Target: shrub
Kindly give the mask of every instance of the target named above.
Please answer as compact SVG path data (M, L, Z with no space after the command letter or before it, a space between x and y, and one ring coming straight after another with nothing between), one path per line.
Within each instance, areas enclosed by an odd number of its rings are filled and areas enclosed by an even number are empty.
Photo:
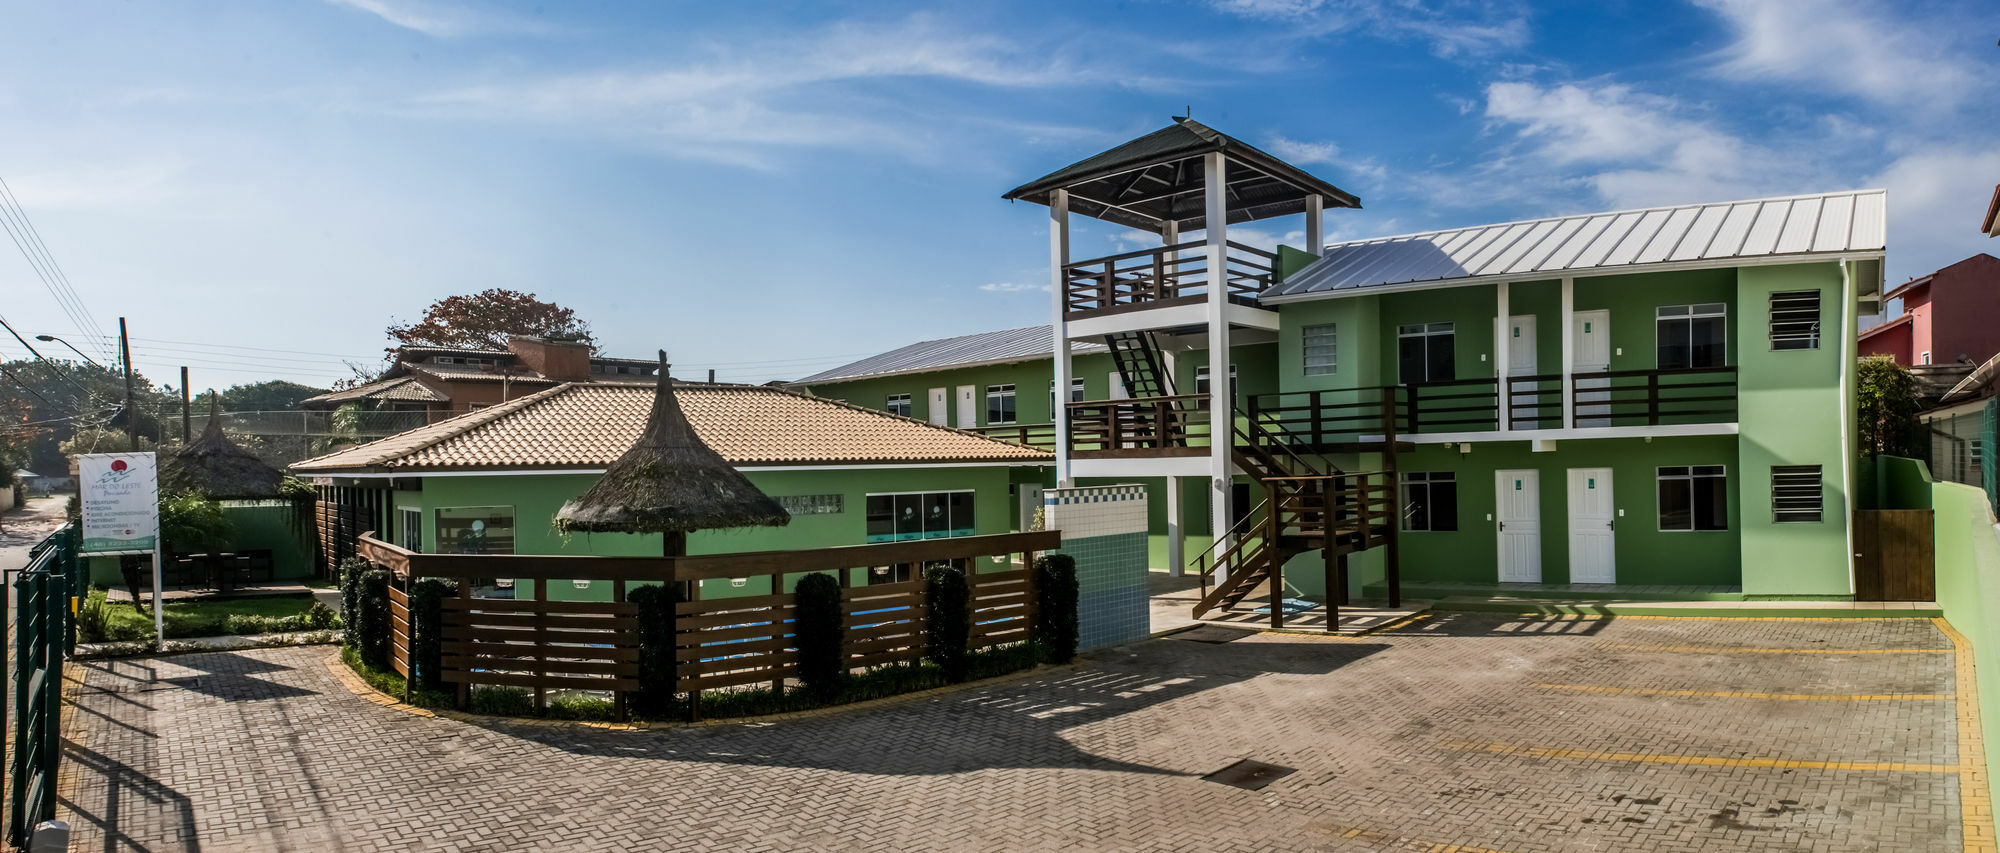
M967 655L970 621L969 587L963 573L955 567L945 564L933 564L925 569L927 593L927 634L926 657L941 668L947 680L954 683L965 680L968 670Z
M639 691L632 699L636 710L644 716L666 716L673 707L675 693L675 639L673 635L673 609L680 599L678 586L672 584L639 586L628 592L628 601L637 605L637 642L639 649Z
M79 640L83 642L103 642L108 640L108 625L109 619L107 593L105 589L93 588L88 591L84 600L79 606L75 622Z
M390 574L386 569L370 568L357 574L354 622L351 631L362 661L372 667L385 669L389 667L389 657L391 625L387 592L390 584Z
M1078 582L1074 557L1062 554L1048 554L1038 558L1034 567L1037 598L1037 613L1034 634L1051 663L1065 663L1074 658L1078 643Z
M305 621L307 630L328 630L339 626L340 622L338 614L324 604L316 600L308 610Z
M343 640L345 646L358 649L360 645L359 623L360 583L361 575L371 568L371 564L359 558L349 558L341 563L338 568L342 598L340 617L344 629Z
M442 670L441 615L443 598L456 596L456 586L440 578L423 578L412 584L409 598L410 608L411 637L410 660L414 685L423 690L443 690Z
M798 652L798 672L807 689L822 699L830 698L839 692L846 673L840 584L831 574L815 573L804 576L796 586L794 634Z

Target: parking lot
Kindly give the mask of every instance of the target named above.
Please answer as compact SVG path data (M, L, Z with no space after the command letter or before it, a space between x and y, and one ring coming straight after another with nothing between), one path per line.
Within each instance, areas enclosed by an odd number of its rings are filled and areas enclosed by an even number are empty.
M333 674L326 646L82 663L67 734L73 739L63 792L78 851L161 850L1063 849L1068 850L1959 850L1964 811L1960 784L1979 768L1961 762L1955 652L1931 620L1528 619L1488 614L1436 614L1371 637L1339 639L1205 627L1006 681L795 719L637 731L422 717L366 701ZM1273 766L1240 788L1208 777L1245 759Z

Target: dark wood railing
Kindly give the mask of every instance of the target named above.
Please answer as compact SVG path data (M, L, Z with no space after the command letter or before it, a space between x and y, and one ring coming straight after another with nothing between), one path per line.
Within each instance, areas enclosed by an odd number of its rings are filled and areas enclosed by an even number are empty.
M1054 423L1020 424L966 428L966 431L973 432L992 438L1041 449L1054 449L1056 445L1056 431Z
M1147 305L1206 296L1212 283L1218 278L1209 268L1205 242L1196 241L1073 262L1063 266L1066 312L1070 317L1116 308ZM1229 241L1225 255L1225 267L1221 276L1231 297L1253 297L1271 286L1276 279L1276 253Z
M440 619L440 674L466 705L474 684L527 687L540 707L548 691L585 689L611 692L622 716L626 695L639 689L637 605L626 601L631 583L680 583L683 597L675 609L676 692L694 694L706 690L766 684L781 692L796 676L797 651L792 632L794 595L783 591L803 572L836 572L843 586L843 647L852 669L921 658L925 647L923 566L944 563L965 571L972 602L971 648L982 648L1030 639L1034 613L1031 571L1036 554L1061 546L1061 533L1050 531L935 539L805 550L666 557L419 554L362 533L355 548L361 557L392 570L391 658L400 673L411 672L412 625L407 584L429 576L457 582L457 595L442 601ZM559 601L548 598L550 581L609 581L609 601ZM701 580L768 578L774 593L705 598ZM476 580L509 577L532 591L532 598L498 599L473 597ZM909 580L875 585L854 583L855 568ZM997 562L1011 567L1000 571L979 571Z
M1738 413L1736 367L1726 367L1613 371L1575 374L1573 396L1578 427L1656 426L1661 425L1723 423L1735 421Z
M1121 456L1169 455L1195 447L1204 447L1210 434L1209 397L1201 395L1179 395L1119 400L1075 402L1068 405L1071 450L1080 455Z
M1507 383L1506 415L1510 430L1557 429L1563 427L1562 398L1562 374L1539 374L1512 376Z

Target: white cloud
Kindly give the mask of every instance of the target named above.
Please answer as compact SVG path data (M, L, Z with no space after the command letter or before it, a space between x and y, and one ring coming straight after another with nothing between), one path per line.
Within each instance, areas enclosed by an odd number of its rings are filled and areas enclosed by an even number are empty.
M1046 292L1050 289L1047 283L1040 284L1009 282L996 282L979 285L978 290L986 292L999 293Z
M1428 4L1411 0L1211 0L1210 5L1220 11L1254 19L1279 21L1306 35L1326 35L1355 30L1393 40L1414 40L1428 43L1433 53L1442 57L1488 54L1524 46L1530 39L1527 11L1516 3L1491 0L1442 0Z
M1328 141L1314 142L1295 140L1281 136L1273 136L1267 144L1273 154L1296 165L1325 164L1372 185L1379 186L1385 183L1388 175L1387 169L1377 160L1367 157L1348 155L1335 143Z
M452 38L483 34L531 34L554 32L557 28L545 22L497 12L399 0L326 0L334 5L346 7L374 15L391 24L437 38Z
M911 123L906 105L872 100L852 90L855 84L904 78L923 78L1009 89L1050 89L1097 85L1152 88L1170 82L1090 59L1069 59L1069 51L1012 42L993 35L956 30L921 15L888 25L844 23L818 31L723 49L676 65L570 74L462 87L417 96L396 107L399 112L437 118L532 122L612 136L680 156L761 168L774 166L774 149L812 147L885 147L914 156L934 156L926 141L939 122ZM1044 126L1044 137L1061 132Z
M1721 130L1678 101L1615 84L1564 84L1548 87L1526 82L1499 82L1488 85L1485 115L1492 123L1516 130L1516 143L1529 166L1542 166L1562 177L1581 178L1612 206L1629 207L1739 198L1775 191L1798 171L1770 151Z
M1994 242L1979 232L1979 225L1992 198L1994 181L2000 180L2000 150L1986 145L1925 145L1905 153L1868 180L1868 185L1887 188L1890 274L1892 282L1925 273L1979 252L1994 252Z
M1939 42L1953 27L1947 23L1915 21L1909 8L1884 8L1869 0L1693 0L1722 17L1737 39L1720 53L1717 72L1741 80L1763 84L1773 77L1818 85L1830 90L1869 99L1887 106L1949 107L1988 89L1977 73L1943 50Z

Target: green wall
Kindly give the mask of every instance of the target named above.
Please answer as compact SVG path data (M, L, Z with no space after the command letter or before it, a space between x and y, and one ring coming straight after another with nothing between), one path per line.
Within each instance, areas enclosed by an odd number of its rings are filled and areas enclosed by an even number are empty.
M1777 291L1820 290L1824 328L1853 331L1852 293L1844 292L1838 264L1826 263L1743 268L1737 271L1736 327L1747 331L1732 348L1746 356L1738 359L1739 454L1742 470L1744 594L1752 596L1849 595L1853 593L1847 525L1850 513L1843 467L1852 454L1851 438L1841 427L1852 422L1852 402L1837 393L1843 372L1851 369L1851 358L1843 361L1839 335L1827 334L1818 349L1771 351L1768 334L1770 294ZM1822 465L1824 510L1821 523L1776 523L1769 490L1772 465L1817 464Z
M1976 662L1988 665L1988 672L1977 674L1977 688L1987 767L2000 767L2000 666L2000 630L2000 543L2000 532L1981 488L1952 483L1933 484L1936 596L1947 621L1965 637ZM1997 784L1995 777L1989 773L1989 785ZM2000 788L1990 792L2000 798Z
M1006 533L1014 529L1014 496L1010 491L1011 468L1000 466L953 468L905 468L826 471L745 471L747 478L772 497L813 494L843 494L843 513L797 516L785 527L696 532L689 536L688 551L692 554L801 549L864 544L866 495L870 493L973 490L976 534ZM588 489L596 475L566 475L436 476L423 478L421 495L425 524L425 551L436 551L436 510L449 507L513 506L517 554L653 556L662 553L659 535L563 533L555 529L554 518L562 505ZM585 590L566 581L549 583L551 600L609 600L610 584L602 581ZM725 580L704 581L703 595L712 597L769 593L768 579L752 578L741 588ZM531 597L528 582L517 583L517 595Z
M224 513L235 529L231 548L238 550L267 549L272 551L275 579L284 580L310 577L314 570L309 540L302 541L292 525L292 508L289 503L280 501L224 502ZM85 557L90 583L102 587L123 587L118 557ZM145 574L150 585L150 567ZM308 527L307 537L314 536Z

